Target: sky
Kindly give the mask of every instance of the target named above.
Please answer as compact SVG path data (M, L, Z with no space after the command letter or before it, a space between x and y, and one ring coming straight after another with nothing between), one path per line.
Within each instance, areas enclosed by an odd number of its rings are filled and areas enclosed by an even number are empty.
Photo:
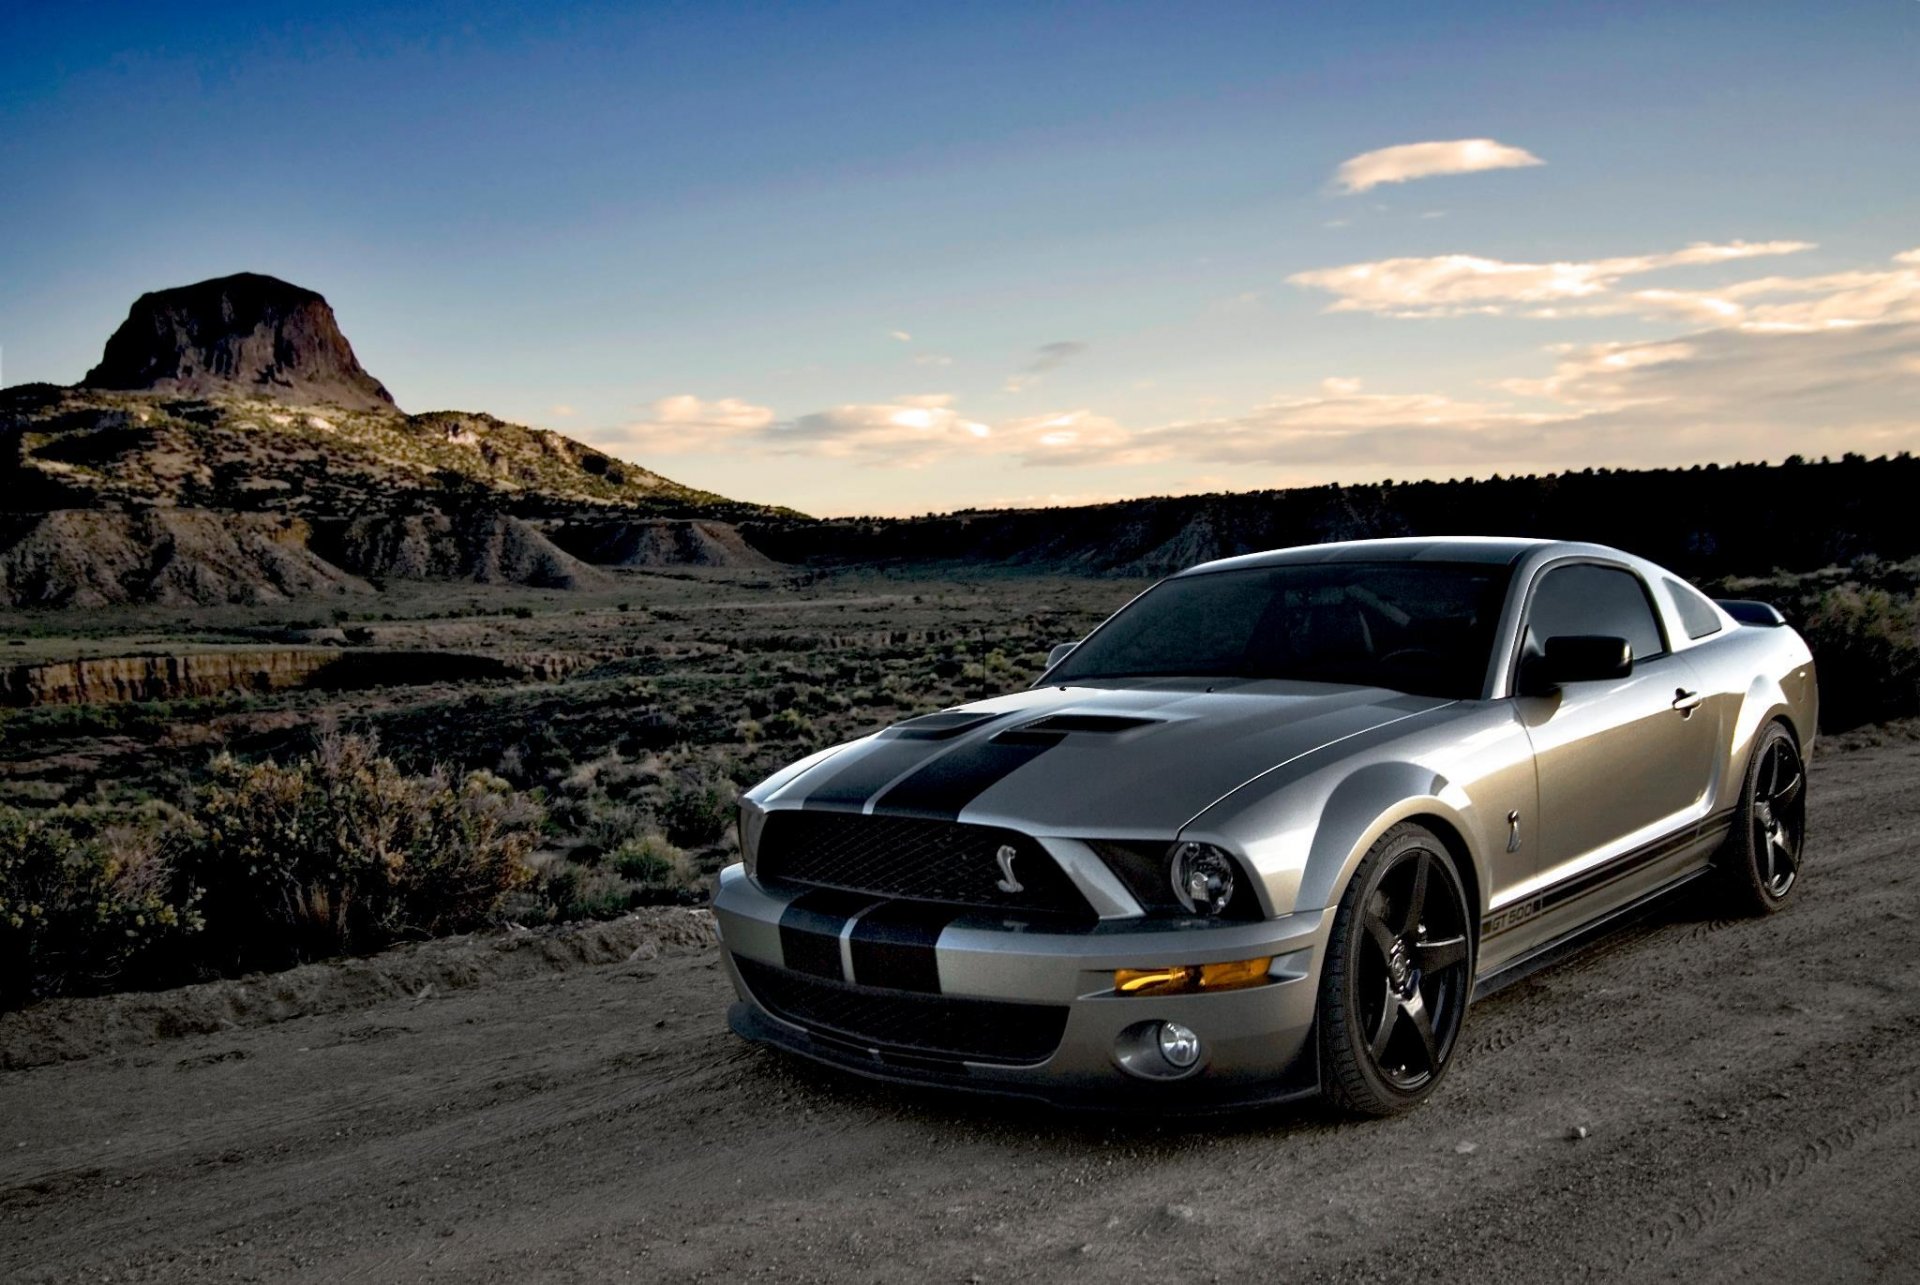
M462 408L556 429L694 486L819 514L897 514L1312 484L1920 449L1920 3L1475 4L701 4L131 5L12 2L0 12L0 345L6 382L78 380L138 293L238 271L268 272L326 294L362 361L409 411Z

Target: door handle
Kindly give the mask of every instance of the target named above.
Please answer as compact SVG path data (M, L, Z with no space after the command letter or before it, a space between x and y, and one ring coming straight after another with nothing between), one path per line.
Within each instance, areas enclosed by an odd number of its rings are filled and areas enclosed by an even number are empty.
M1704 697L1697 691L1692 691L1677 687L1671 708L1681 713L1683 719L1690 719L1693 711L1703 703Z

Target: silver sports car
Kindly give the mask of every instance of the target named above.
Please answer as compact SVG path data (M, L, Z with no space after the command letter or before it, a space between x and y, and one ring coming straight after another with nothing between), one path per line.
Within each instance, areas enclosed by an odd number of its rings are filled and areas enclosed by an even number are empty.
M1059 646L1034 688L916 718L796 762L747 793L739 817L744 862L723 872L714 902L740 1035L871 1076L1098 1103L1195 1110L1323 1092L1356 1112L1385 1115L1423 1101L1447 1073L1470 1002L1696 877L1715 876L1723 906L1763 914L1779 907L1798 880L1818 692L1808 647L1765 603L1713 601L1657 565L1603 546L1513 539L1437 538L1332 543L1209 562L1159 582L1078 643Z

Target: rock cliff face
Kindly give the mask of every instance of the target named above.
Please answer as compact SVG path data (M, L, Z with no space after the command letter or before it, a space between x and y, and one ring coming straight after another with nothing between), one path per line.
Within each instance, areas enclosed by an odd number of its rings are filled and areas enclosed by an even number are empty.
M767 568L779 565L749 544L735 525L713 520L662 520L586 523L563 527L552 533L556 544L591 564L636 568L663 567L732 567Z
M0 666L0 707L210 698L230 692L264 692L317 687L337 690L510 678L552 681L590 663L591 658L577 653L542 652L508 658L484 653L345 649L334 647L246 647L170 654L83 658L65 661Z
M316 556L306 545L312 533L307 522L265 514L219 513L178 509L65 510L0 519L0 602L10 606L93 607L126 603L191 604L268 603L309 596L373 592L367 583Z
M0 705L23 706L56 703L88 703L209 697L236 690L264 692L304 686L320 671L344 659L340 650L283 648L144 656L89 658L0 669Z
M393 397L360 364L325 299L317 293L268 276L244 273L142 295L107 343L102 361L85 377L85 388L148 391L187 396L234 396L300 405L333 405L365 410L393 409Z
M316 522L267 514L152 507L128 511L66 510L0 518L0 605L43 607L94 607L124 604L216 605L269 603L323 595L375 593L367 577L383 580L445 580L564 589L605 587L610 576L557 547L530 523L495 513L386 515Z
M554 545L539 530L523 520L493 513L433 514L379 515L320 525L314 547L330 561L360 575L382 579L453 580L484 584L513 584L560 589L603 587L610 578Z

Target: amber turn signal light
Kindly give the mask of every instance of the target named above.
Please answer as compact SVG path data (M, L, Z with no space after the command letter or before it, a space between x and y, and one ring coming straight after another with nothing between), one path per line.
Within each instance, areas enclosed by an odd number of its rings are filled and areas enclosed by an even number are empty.
M1272 957L1260 957L1252 959L1201 965L1187 965L1148 969L1121 969L1114 972L1115 990L1121 995L1144 996L1236 989L1262 984L1266 981Z

